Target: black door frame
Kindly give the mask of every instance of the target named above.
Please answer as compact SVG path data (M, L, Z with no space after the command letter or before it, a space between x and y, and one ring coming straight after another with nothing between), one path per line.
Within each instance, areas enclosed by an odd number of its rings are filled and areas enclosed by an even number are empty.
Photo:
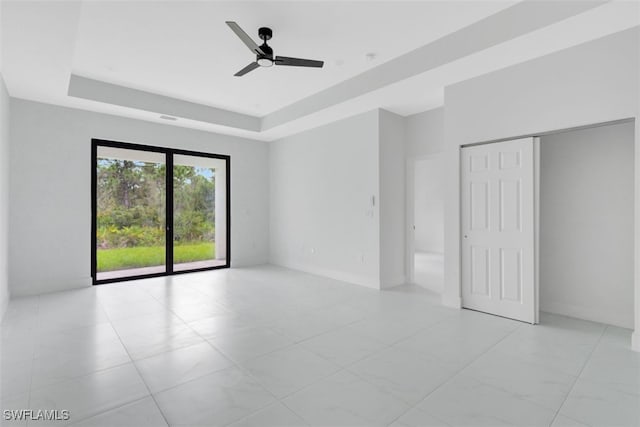
M231 160L230 155L224 155L176 149L132 143L98 139L92 139L91 160L92 169L91 178L91 212L92 216L91 229L91 273L93 285L97 285L118 282L147 278L168 276L172 275L226 268L230 268L231 248ZM166 173L165 197L166 211L165 215L166 227L165 243L166 247L165 272L150 274L98 280L97 275L97 161L98 146L119 148L142 151L162 153L165 155ZM173 160L175 154L220 159L225 161L226 171L226 261L224 265L187 270L173 271L173 221L174 217L173 196Z

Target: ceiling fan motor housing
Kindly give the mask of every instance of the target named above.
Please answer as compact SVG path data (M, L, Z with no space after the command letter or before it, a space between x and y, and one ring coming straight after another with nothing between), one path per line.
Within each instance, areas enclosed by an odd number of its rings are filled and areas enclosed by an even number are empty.
M260 48L264 54L257 53L256 62L261 66L265 67L269 67L273 65L273 51L271 47L267 45L267 40L270 40L272 37L272 30L267 27L261 27L258 32L260 38L264 41Z
M270 28L266 27L260 27L258 31L260 39L264 40L266 43L266 41L271 39L272 37L272 31Z

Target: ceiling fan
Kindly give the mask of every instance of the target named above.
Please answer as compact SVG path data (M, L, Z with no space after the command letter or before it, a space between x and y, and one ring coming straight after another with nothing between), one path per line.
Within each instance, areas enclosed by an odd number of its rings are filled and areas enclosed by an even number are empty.
M322 68L324 63L323 61L279 56L273 56L273 49L266 42L272 38L272 29L265 27L259 28L258 33L261 40L263 40L263 44L258 46L236 22L232 21L226 21L226 23L231 29L252 52L256 54L256 61L251 63L233 75L236 76L242 76L259 67L270 67L274 65Z

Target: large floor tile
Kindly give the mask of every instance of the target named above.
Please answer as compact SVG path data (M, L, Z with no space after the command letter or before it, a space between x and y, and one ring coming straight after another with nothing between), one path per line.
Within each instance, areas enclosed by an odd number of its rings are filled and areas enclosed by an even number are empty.
M640 395L640 353L630 349L631 330L613 327L608 327L590 358L580 376L583 379L587 379L595 381L612 388L627 388L631 390L636 390Z
M508 358L515 359L545 368L563 374L577 376L583 368L601 336L604 329L603 325L591 322L573 319L562 316L541 313L539 325L523 325L516 331L497 344L494 351Z
M425 328L424 326L412 321L405 316L381 315L380 314L364 319L348 326L349 329L357 333L371 338L389 345L393 344L412 335Z
M226 334L227 335L236 333L250 328L255 327L256 323L248 319L233 313L225 313L190 322L189 321L189 326L199 335L206 339L212 339L220 335Z
M387 347L384 343L368 336L359 333L351 329L342 328L337 330L328 332L301 342L301 345L315 353L341 366L346 366L358 361L379 351Z
M416 352L434 356L448 363L452 363L462 368L504 339L520 326L519 322L512 321L480 313L463 310L456 316L425 329L396 343L395 347L411 353Z
M534 403L552 410L557 411L568 394L575 381L576 377L558 372L539 365L504 356L494 351L490 351L474 362L463 371L466 376L471 376L482 383L510 393L519 398Z
M439 419L417 408L413 408L396 420L390 427L448 427L450 425Z
M106 412L71 425L77 427L160 427L168 425L152 397L147 397L143 399Z
M148 390L133 364L129 364L109 369L54 385L32 390L30 404L31 408L44 409L65 409L69 411L71 417L69 423L79 420L113 409L142 398L149 394Z
M557 414L556 418L554 420L551 425L551 427L589 427L589 426L580 422L570 418L561 414Z
M269 327L277 332L287 336L298 342L338 328L343 326L343 322L339 319L328 317L319 312L285 317L268 324Z
M0 320L0 338L5 339L19 339L23 338L27 335L32 334L37 327L38 323L38 313L39 297L24 297L20 298L11 299L7 307L4 315Z
M615 385L579 378L560 410L561 414L590 426L640 426L640 390L636 387L620 384Z
M0 421L0 425L5 426L27 426L27 419L23 416L19 414L20 410L28 408L29 398L29 392L8 396L0 395L0 410L2 410ZM8 416L4 411L11 411Z
M232 427L300 427L309 425L304 420L281 403L277 402L237 422L232 424Z
M386 426L507 425L587 427L640 425L638 414L640 387L640 356L629 349L631 331L542 312L539 324L534 326L478 312L443 308L438 297L412 284L381 292L283 268L263 266L231 269L126 282L12 300L0 325L0 395L3 409L46 408L71 410L72 421L81 425L253 425ZM26 425L21 421L4 425Z
M72 304L67 304L46 309L40 309L38 319L38 330L45 333L55 331L69 329L75 329L81 327L94 325L108 322L109 318L104 311L101 306L96 303L91 303L91 305L83 307L78 307Z
M0 364L5 365L22 362L33 359L38 339L38 335L34 333L28 333L8 337L10 336L0 336Z
M162 313L158 313L111 322L132 359L137 360L173 350L204 342L204 340L185 323L172 314Z
M409 353L396 348L390 348L358 362L346 369L410 405L416 404L452 376L458 370L455 366L442 361L434 357L423 354Z
M186 322L191 322L221 314L228 313L228 311L220 305L211 301L201 300L196 303L173 303L168 305L168 308L181 319Z
M148 299L123 302L119 300L104 302L102 304L103 309L111 321L115 321L128 318L137 317L157 313L163 313L169 310L166 307L157 301L149 297L149 295L145 293Z
M308 423L314 426L386 426L392 422L409 408L404 402L361 379L355 375L345 371L341 371L295 394L284 400L285 404Z
M268 354L242 363L249 373L253 376L266 388L276 396L283 397L327 376L337 371L340 367L297 345L273 352Z
M209 339L214 346L235 361L245 361L288 346L294 344L293 340L281 334L275 332L267 328L254 327L227 333L221 333Z
M67 380L90 373L131 362L129 355L109 322L76 329L67 329L60 331L54 331L39 337L33 364L33 374L32 387L39 387Z
M417 408L452 426L545 426L550 424L557 411L545 408L508 391L487 384L465 375L461 374L429 395L424 401L417 405Z
M211 373L231 366L232 362L217 351L208 343L205 342L163 353L148 358L137 360L135 363L139 371L152 393L158 392Z
M0 398L4 399L4 398L12 396L24 394L29 392L32 374L32 370L33 360L31 359L19 360L21 361L8 362L0 361Z
M241 419L275 401L273 396L268 392L254 379L236 368L229 368L200 378L162 392L155 395L158 405L171 426L223 426Z

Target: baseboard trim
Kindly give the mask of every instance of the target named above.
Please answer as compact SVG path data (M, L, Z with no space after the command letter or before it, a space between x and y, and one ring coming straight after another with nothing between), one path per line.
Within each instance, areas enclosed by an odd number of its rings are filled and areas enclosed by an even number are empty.
M633 351L640 352L640 333L637 331L632 333L632 340L631 347Z
M609 311L603 311L593 307L586 307L554 302L550 302L540 303L540 311L591 321L620 327L633 329L633 317L630 319L626 318L618 313L613 313Z
M381 288L384 289L388 289L403 285L406 283L406 277L403 275L394 278L390 280L384 280L381 284Z
M20 284L12 286L10 294L11 298L35 296L80 289L92 287L92 281L91 277L83 277L61 282L59 281L54 282L54 285L46 288L36 287L31 287L24 285L20 285Z
M380 290L380 283L376 283L376 281L366 277L350 273L320 268L304 264L279 262L275 260L271 260L270 264L282 267L307 273L340 281L358 285L373 289Z
M446 293L442 293L442 304L447 307L461 309L462 307L462 300L460 296L456 296L448 295Z

